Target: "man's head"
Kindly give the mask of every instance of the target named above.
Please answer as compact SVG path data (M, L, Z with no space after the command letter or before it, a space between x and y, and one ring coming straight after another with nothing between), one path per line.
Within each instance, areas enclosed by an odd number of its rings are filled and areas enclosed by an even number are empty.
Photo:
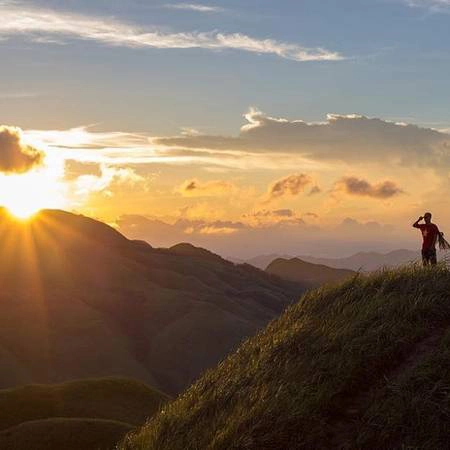
M428 212L424 214L424 219L426 223L431 223L432 215L430 212Z

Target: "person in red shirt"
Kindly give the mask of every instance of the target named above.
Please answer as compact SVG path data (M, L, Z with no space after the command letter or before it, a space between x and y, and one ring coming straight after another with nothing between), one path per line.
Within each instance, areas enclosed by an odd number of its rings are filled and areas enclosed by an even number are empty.
M419 217L417 221L413 225L414 228L420 229L423 237L422 254L422 258L424 266L437 264L436 248L436 244L438 240L440 234L441 234L437 225L431 222L432 217L431 213L427 212L424 216ZM425 223L421 224L420 223L423 219Z

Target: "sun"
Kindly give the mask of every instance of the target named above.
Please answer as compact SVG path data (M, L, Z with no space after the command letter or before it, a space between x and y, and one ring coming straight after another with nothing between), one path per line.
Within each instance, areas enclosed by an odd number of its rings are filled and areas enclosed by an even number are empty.
M20 219L26 219L30 218L40 210L42 208L36 208L31 205L23 204L12 204L14 205L6 206L6 207L11 214L16 217Z
M28 219L42 209L51 208L64 208L66 204L64 193L64 187L59 178L54 172L48 168L38 170L24 174L18 175L0 176L0 205L6 207L11 214L16 217L22 219Z

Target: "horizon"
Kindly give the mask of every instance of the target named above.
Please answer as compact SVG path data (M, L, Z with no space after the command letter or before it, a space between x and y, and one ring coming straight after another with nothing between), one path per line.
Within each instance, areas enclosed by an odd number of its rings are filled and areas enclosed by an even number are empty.
M397 0L300 2L215 1L191 2L130 0L126 2L30 0L18 1L0 0L0 11L5 19L0 26L0 54L6 62L1 74L0 103L3 113L0 123L0 202L20 218L46 207L78 212L112 225L127 237L145 240L159 248L187 241L226 257L245 258L272 253L344 258L362 251L388 252L399 249L420 250L420 235L410 225L428 209L443 232L450 229L447 201L450 191L450 121L447 88L450 3L434 0Z

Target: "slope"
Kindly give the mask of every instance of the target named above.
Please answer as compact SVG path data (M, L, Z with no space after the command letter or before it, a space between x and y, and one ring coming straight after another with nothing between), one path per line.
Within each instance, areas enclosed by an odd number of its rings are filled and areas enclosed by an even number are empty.
M116 442L133 429L131 425L110 420L77 418L55 418L35 421L30 421L0 432L0 449L5 450L81 450L110 450L114 448Z
M442 266L431 270L414 267L367 276L358 276L339 285L310 292L258 335L244 343L238 350L215 369L210 371L178 399L153 418L139 433L128 437L121 449L250 449L260 450L328 448L359 449L426 448L447 448L450 411L450 271Z
M267 273L278 276L281 278L289 281L298 282L311 287L316 287L328 283L338 282L355 275L355 272L344 269L337 269L322 265L309 263L297 258L288 259L278 258L270 263L266 269Z
M177 393L194 380L206 369L214 365L243 340L260 329L281 312L302 290L302 286L282 281L246 265L235 265L205 251L185 244L171 249L155 249L141 242L130 241L111 227L95 220L61 211L51 210L43 211L29 221L17 221L0 209L0 284L2 288L0 296L0 388L35 383L59 383L67 380L91 377L120 376L139 379L169 394Z
M117 378L77 380L57 385L31 385L0 391L0 448L5 450L52 449L81 449L88 450L109 449L128 432L136 426L141 425L158 410L168 397L140 382L134 380Z
M89 379L77 380L56 385L29 385L0 391L0 430L4 430L18 425L24 422L53 418L92 418L118 421L133 425L141 424L158 410L162 404L169 400L167 396L143 383L131 379L115 378L106 378L102 379Z

